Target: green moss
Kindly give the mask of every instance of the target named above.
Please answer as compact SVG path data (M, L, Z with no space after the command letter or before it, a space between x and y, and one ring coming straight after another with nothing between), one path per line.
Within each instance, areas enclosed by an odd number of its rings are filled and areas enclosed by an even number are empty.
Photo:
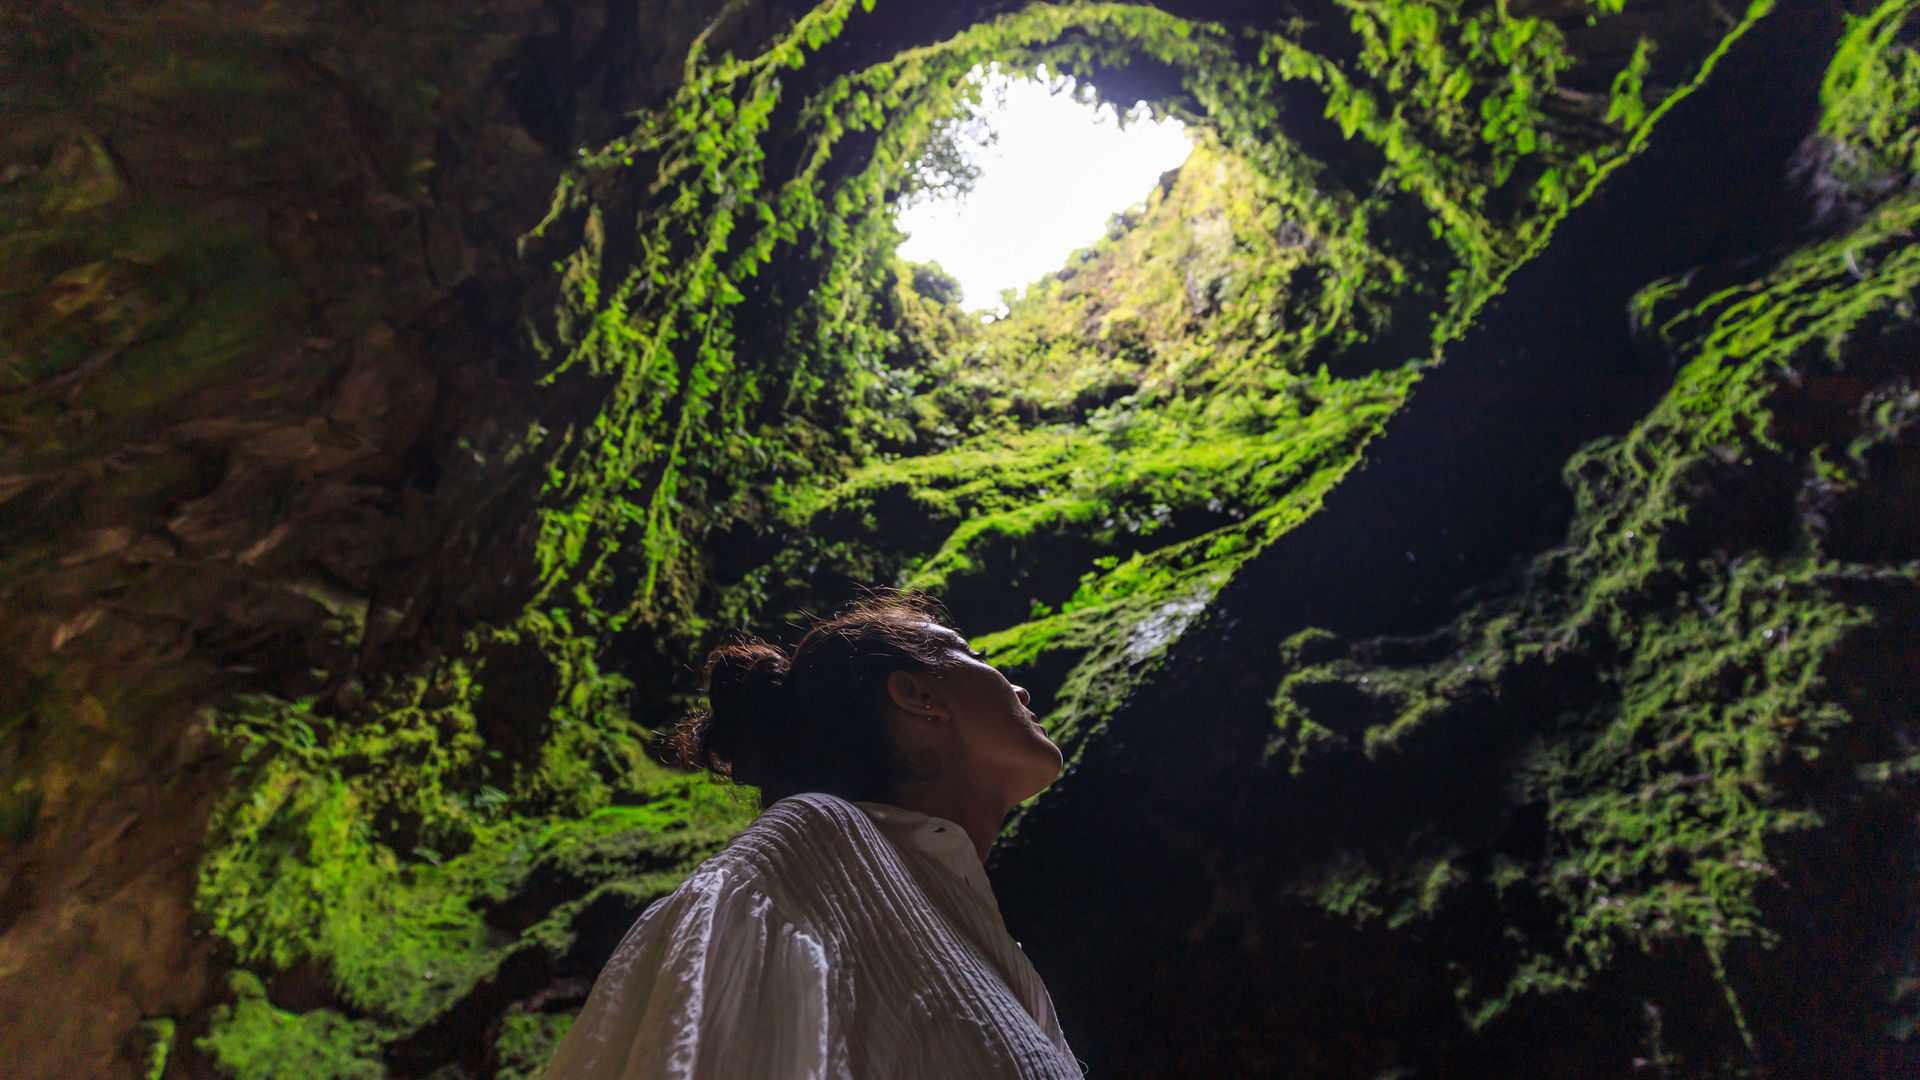
M1865 16L1848 16L1850 24L1823 83L1821 132L1839 146L1834 178L1844 183L1886 189L1920 172L1920 130L1907 119L1920 110L1920 56L1901 36L1910 36L1917 5L1910 2L1888 2Z
M355 1021L325 1008L300 1014L276 1008L268 1001L261 980L246 971L235 971L229 980L236 999L232 1005L217 1006L211 1013L212 1032L198 1043L234 1080L277 1080L288 1077L336 1078L340 1080L384 1080L389 1075L380 1055L377 1025L367 1021Z
M1075 415L1078 400L1135 391L1164 396L1271 389L1277 377L1302 370L1312 351L1328 339L1351 339L1388 322L1385 306L1405 268L1387 252L1344 238L1331 227L1327 208L1257 170L1246 159L1226 151L1202 127L1199 145L1168 183L1154 189L1140 205L1115 217L1108 237L1070 257L1065 268L1030 285L1003 317L988 323L951 377L952 385L934 392L959 401L953 409L977 427L983 417L964 408L966 397L1005 397L1007 414L1026 408L1045 416Z
M162 1080L172 1053L177 1032L177 1022L171 1017L158 1017L142 1021L137 1029L144 1044L144 1080Z
M1419 348L1374 376L1339 380L1313 367L1405 323L1421 329L1406 340L1438 342L1456 330L1608 168L1641 145L1646 127L1691 86L1649 87L1650 42L1626 57L1607 101L1576 117L1554 89L1575 61L1555 24L1506 12L1395 3L1348 6L1362 53L1336 63L1277 33L1234 30L1126 5L1034 5L866 69L805 78L816 45L861 18L850 4L826 5L760 57L693 63L681 96L596 156L561 191L551 223L578 214L584 241L558 265L568 291L550 337L562 367L616 378L618 387L581 451L603 464L556 471L543 572L587 608L622 559L645 567L640 595L606 626L634 618L696 642L718 624L773 625L821 605L820 580L891 581L937 594L1039 587L1024 624L971 627L997 663L1068 668L1048 723L1077 747L1245 559L1313 512L1408 391L1428 353ZM1178 175L1114 221L1108 236L1023 292L1007 316L980 327L897 262L888 203L915 195L913 162L978 95L965 73L986 61L1072 73L1142 59L1176 70L1185 97L1165 103L1197 123L1202 146ZM1329 121L1385 159L1377 172L1315 160L1292 140L1274 101L1287 82L1317 86ZM603 267L606 193L644 183L656 199L632 267ZM705 583L698 538L723 525L735 534L787 537L767 561L724 583ZM751 292L782 311L775 371L738 349L731 311ZM856 133L861 156L830 190L818 187ZM1034 553L1051 550L1077 563L1036 565ZM1408 213L1430 222L1429 238L1403 227ZM752 424L776 400L783 419ZM1424 284L1454 276L1446 297Z
M321 963L354 1022L292 1017L249 999L216 1018L210 1039L225 1067L239 1075L327 1076L340 1056L316 1057L309 1073L285 1072L284 1059L260 1049L264 1034L290 1025L358 1048L395 1039L442 1014L517 949L533 947L561 956L571 945L571 917L604 886L633 890L637 905L665 892L751 816L750 806L730 789L653 764L617 704L624 682L598 673L576 639L561 636L554 620L532 619L516 632L494 636L495 645L537 640L557 669L563 687L538 755L517 767L496 765L477 734L474 712L485 674L459 663L444 666L434 680L396 682L354 714L326 717L307 704L254 699L221 719L218 731L242 747L247 765L216 816L201 873L198 906L243 963L268 971ZM525 932L505 935L485 921L485 905L504 900L540 866L555 867L579 882L580 900L562 904ZM608 805L615 796L638 805Z
M1024 670L1063 652L1077 657L1047 719L1056 736L1072 747L1088 732L1244 560L1312 513L1403 399L1415 376L1410 370L1358 379L1298 378L1268 399L1249 396L1151 406L1134 402L1093 414L1086 425L981 436L945 453L872 465L801 505L806 515L795 528L817 535L837 530L824 523L857 521L866 544L893 553L892 562L872 555L867 565L891 565L907 587L934 592L985 586L1022 564L1021 550L1043 537L1069 537L1089 554L1085 562L1051 568L1059 578L1081 583L1057 608L1042 605L1036 620L976 637L975 642L996 664ZM903 514L920 531L945 531L932 550L920 557L896 539Z
M474 904L511 882L510 867L496 864L505 837L481 834L471 837L480 854L446 861L422 843L403 855L374 840L370 826L377 807L343 781L306 772L284 756L265 765L249 787L245 805L232 808L223 824L223 845L202 864L201 906L241 959L281 969L308 957L325 961L346 1002L402 1025L420 1023L444 1009L498 962L502 949L491 945Z
M572 1025L574 1018L571 1014L533 1013L512 1013L504 1018L494 1042L495 1080L539 1080L551 1055Z
M1487 880L1507 905L1522 892L1558 911L1556 934L1520 935L1505 985L1462 990L1463 1011L1475 1025L1490 1022L1520 995L1577 989L1614 962L1618 949L1684 940L1703 950L1716 973L1731 942L1771 940L1761 900L1778 875L1771 852L1779 837L1821 825L1818 813L1783 780L1816 758L1852 715L1826 682L1827 665L1858 631L1890 613L1861 603L1844 583L1883 575L1915 581L1914 569L1851 564L1826 553L1817 517L1799 517L1785 538L1732 538L1703 553L1694 534L1713 525L1715 488L1755 468L1779 470L1806 492L1838 497L1852 488L1866 448L1900 437L1917 407L1900 393L1867 398L1851 432L1830 445L1776 431L1775 400L1795 386L1843 367L1849 352L1891 319L1907 319L1920 278L1920 252L1909 240L1920 221L1920 197L1906 191L1866 207L1850 230L1782 257L1764 277L1704 294L1677 281L1650 285L1634 308L1685 360L1668 394L1626 437L1587 446L1567 464L1577 515L1565 545L1539 557L1517 597L1480 604L1424 642L1343 643L1315 632L1290 641L1269 750L1305 774L1326 754L1394 755L1412 735L1438 724L1513 725L1501 702L1516 688L1558 678L1567 712L1535 738L1508 797L1543 814L1551 835L1544 856L1499 855ZM1407 867L1373 870L1408 910L1432 911L1432 875ZM1862 64L1863 42L1885 49L1895 5L1857 23L1836 67ZM1886 100L1903 115L1852 117L1846 127L1906 139L1914 117L1895 94ZM1309 889L1317 905L1342 918L1361 910L1350 888ZM1729 987L1728 1009L1744 1032L1745 1020ZM1382 659L1408 653L1433 658L1413 664ZM1832 106L1844 114L1862 103L1840 98Z
M829 478L894 446L914 453L941 446L944 432L977 433L1119 387L1265 387L1275 374L1380 333L1393 318L1445 328L1468 316L1502 274L1628 145L1657 106L1572 121L1546 102L1573 59L1554 24L1493 8L1469 12L1411 2L1348 5L1363 52L1341 65L1304 49L1285 34L1234 30L1122 4L1032 5L864 69L808 76L816 50L861 16L850 1L835 0L802 17L789 36L749 59L692 57L683 91L629 135L589 157L533 240L569 217L582 222L583 242L559 261L565 298L543 335L560 367L615 380L603 413L576 437L555 477L540 550L550 596L573 595L587 618L626 551L639 563L640 587L605 618L700 626L701 537L715 527L768 529L794 478ZM1182 79L1181 109L1211 132L1168 212L1208 205L1176 228L1117 235L1101 271L1042 284L1017 315L976 333L949 318L925 318L900 303L889 202L914 193L917 159L979 92L964 73L985 62L1072 72L1142 61L1169 65ZM1325 93L1327 116L1388 159L1380 175L1335 175L1291 142L1275 101L1280 84L1303 79ZM602 266L606 220L599 192L647 192L633 265ZM782 309L775 369L741 352L733 313L750 293ZM1406 210L1409 193L1444 247L1377 224ZM820 186L854 135L861 157L826 190ZM1421 298L1420 279L1459 277L1451 299ZM1567 173L1557 187L1535 181L1554 169ZM786 418L755 425L776 402Z
M523 247L552 273L559 300L527 327L558 399L598 404L524 452L545 474L533 545L539 591L525 609L407 672L311 701L241 700L216 725L245 760L211 824L197 900L211 927L250 971L324 970L335 1008L285 1012L246 971L203 1044L234 1076L382 1076L380 1049L449 1011L518 950L568 951L579 912L610 898L638 910L751 817L748 794L656 766L627 710L633 687L600 667L607 646L688 663L721 624L769 627L827 594L820 580L893 581L949 595L1014 590L1009 565L1049 579L1010 625L969 627L995 663L1065 670L1046 722L1076 755L1240 565L1305 518L1354 466L1444 341L1685 88L1653 89L1644 44L1598 98L1556 92L1577 60L1556 24L1506 10L1398 1L1342 5L1357 53L1336 59L1307 50L1299 27L1224 27L1125 4L1034 4L865 67L843 70L835 39L862 26L864 3L828 0L751 56L714 56L697 43L678 91L622 137L585 155ZM915 166L978 95L966 73L989 61L1099 76L1135 63L1167 67L1179 88L1154 106L1195 122L1203 147L1173 179L986 327L958 310L936 274L899 261L892 207L922 191ZM1354 918L1427 919L1453 892L1461 865L1440 853L1405 876L1340 871L1320 891ZM565 1028L565 1017L509 1011L492 1048L500 1075L530 1075ZM234 309L234 336L191 339L208 363L251 353L244 313L276 310L279 280L262 270L253 293L209 292L208 311ZM488 907L520 891L537 869L570 883L524 930L489 924ZM1366 742L1382 753L1442 699L1412 674L1381 692L1404 716ZM1281 98L1308 103L1354 145L1307 151ZM490 721L489 697L532 672L538 706ZM1324 367L1390 335L1408 346L1343 379ZM723 581L708 541L721 532L759 553ZM371 621L366 603L313 594L351 638ZM72 363L86 342L48 333L45 370ZM1301 761L1339 740L1300 712ZM56 197L87 199L87 172ZM1031 567L1047 544L1066 554Z
M1378 873L1364 863L1350 859L1340 859L1307 876L1302 893L1314 903L1336 917L1347 918L1362 923L1381 914L1383 910L1375 901L1384 882Z

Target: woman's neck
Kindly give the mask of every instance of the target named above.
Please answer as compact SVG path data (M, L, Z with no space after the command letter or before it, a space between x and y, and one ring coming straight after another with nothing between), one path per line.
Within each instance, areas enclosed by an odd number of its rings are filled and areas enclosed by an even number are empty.
M954 822L964 829L973 843L977 856L983 864L1012 807L1001 799L979 790L954 784L908 782L900 786L898 804L903 808Z

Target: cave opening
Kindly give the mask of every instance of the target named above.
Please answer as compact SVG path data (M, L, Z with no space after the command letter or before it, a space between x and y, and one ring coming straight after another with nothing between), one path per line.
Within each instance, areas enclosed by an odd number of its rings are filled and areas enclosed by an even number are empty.
M1002 316L1025 285L1063 267L1069 256L1125 223L1122 214L1142 207L1149 191L1188 158L1193 146L1180 120L1155 116L1145 101L1123 108L1094 101L1093 88L1040 69L1020 74L995 66L974 68L965 78L979 87L982 100L971 113L939 130L915 166L923 186L897 204L896 222L907 236L897 253L911 264L931 264L958 281L962 308Z
M780 499L715 523L693 566L656 560L653 548L619 550L610 561L615 594L640 598L690 569L705 595L694 602L773 636L870 582L939 592L968 631L1048 672L1079 669L1086 642L1158 609L1177 622L1259 542L1251 537L1298 510L1315 485L1340 473L1410 381L1415 351L1336 378L1308 363L1334 341L1363 339L1389 324L1384 303L1365 286L1403 272L1398 257L1340 235L1354 228L1336 199L1293 181L1295 129L1324 138L1319 117L1282 130L1272 74L1258 63L1257 47L1290 48L1285 39L1189 21L1146 6L1074 11L1041 5L850 73L832 73L807 97L786 77L764 135L744 150L768 185L793 171L798 178L755 210L775 240L733 287L742 303L728 330L755 335L723 360L767 365L730 377L753 388L736 406L772 443L751 452L770 469L710 478L709 505L769 489ZM982 114L983 70L1050 71L1084 107L1184 124L1195 149L1161 138L1162 168L1122 208L1068 264L1042 276L985 324L967 314L972 301L897 241L897 222L971 180L962 149ZM651 635L659 620L641 618L628 670L681 653ZM773 461L781 438L835 446L835 459ZM629 168L631 144L617 143L587 166ZM795 220L830 194L832 211L805 227ZM665 715L682 702L670 691L655 698ZM1153 648L1149 637L1100 661ZM659 674L684 689L684 667Z

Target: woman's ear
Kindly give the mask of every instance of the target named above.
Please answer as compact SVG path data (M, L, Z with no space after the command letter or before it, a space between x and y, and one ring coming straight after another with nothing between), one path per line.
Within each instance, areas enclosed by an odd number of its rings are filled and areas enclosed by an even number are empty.
M896 669L887 676L886 688L889 699L897 707L913 715L937 719L946 715L946 710L933 684L933 680L923 673Z

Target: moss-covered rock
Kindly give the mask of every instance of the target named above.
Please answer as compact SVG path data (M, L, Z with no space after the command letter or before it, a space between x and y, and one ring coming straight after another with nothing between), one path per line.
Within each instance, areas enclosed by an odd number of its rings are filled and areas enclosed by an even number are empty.
M1535 379L1514 347L1537 347L1535 303L1583 277L1580 258L1512 281L1508 295L1423 383L1322 512L1242 570L1068 778L1029 812L1000 869L1030 951L1080 982L1054 989L1127 1071L1361 1075L1471 1060L1480 1075L1898 1075L1911 1069L1911 912L1918 897L1902 867L1916 850L1910 765L1915 551L1907 536L1913 454L1905 446L1914 371L1912 193L1898 185L1828 174L1802 177L1827 216L1738 259L1645 284L1622 318L1605 394L1644 394L1646 365L1673 366L1647 407L1617 408L1618 433L1560 452L1583 418L1542 415L1597 349L1569 348ZM1807 126L1781 132L1776 178L1798 133L1820 128L1800 152L1803 170L1856 157L1827 140L1890 139L1912 119L1862 119L1854 64L1880 65L1880 100L1898 110L1911 5L1894 5L1846 25L1837 50L1791 77ZM1489 444L1512 457L1563 462L1569 506L1518 498L1533 470L1479 456ZM1639 185L1647 168L1621 172L1624 196L1588 218L1693 198L1683 184ZM1737 61L1750 79L1792 55L1775 40ZM1125 899L1080 882L1114 864L1128 867ZM1364 534L1405 513L1433 515L1377 544ZM1110 955L1087 942L1156 941L1146 955ZM1615 243L1619 237L1569 221L1567 243ZM1539 545L1542 514L1562 514L1563 534ZM1425 464L1449 445L1474 471ZM1506 382L1511 400L1473 406ZM1442 437L1465 418L1479 429ZM1577 302L1556 312L1578 326Z

